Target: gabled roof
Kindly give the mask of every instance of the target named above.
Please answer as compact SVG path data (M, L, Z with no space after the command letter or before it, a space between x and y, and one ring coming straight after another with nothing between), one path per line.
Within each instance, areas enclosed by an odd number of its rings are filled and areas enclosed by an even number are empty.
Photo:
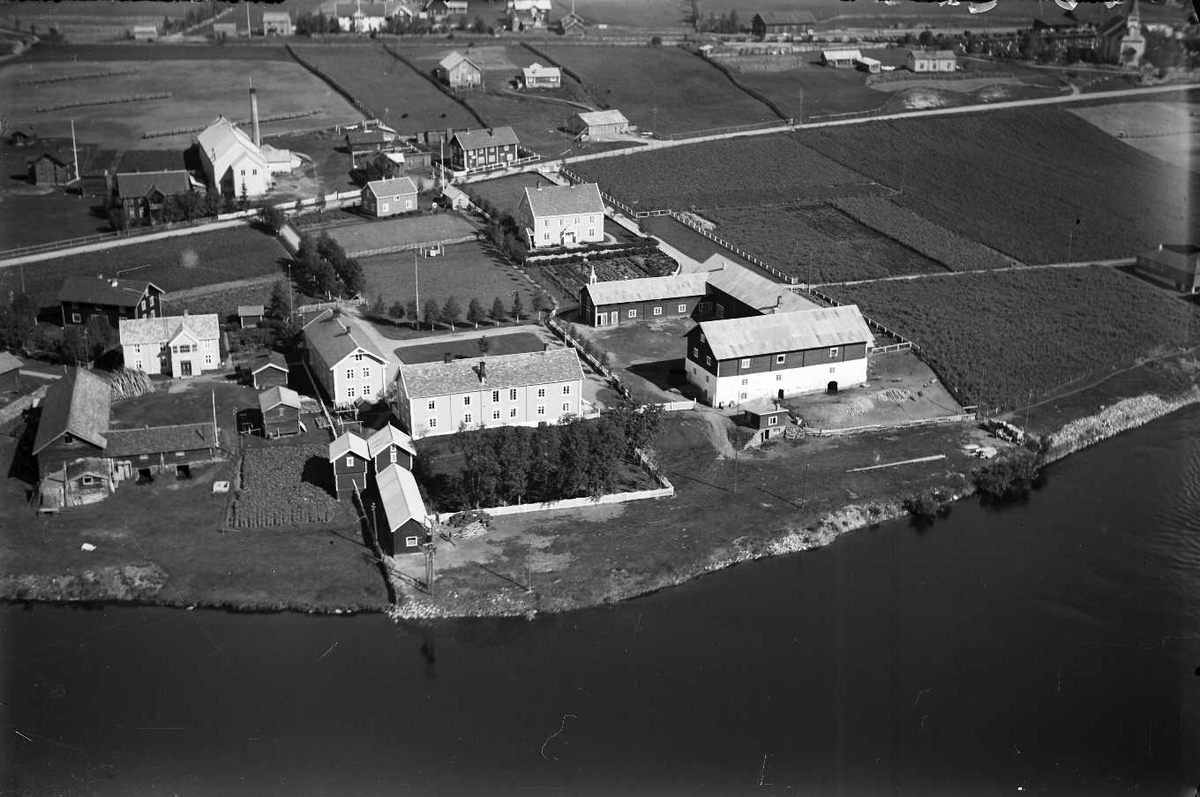
M67 432L99 448L106 447L111 403L111 386L107 379L84 369L70 368L64 376L49 386L44 401L32 453L36 455Z
M590 283L585 286L594 305L601 306L636 302L655 301L696 296L703 296L706 292L708 274L701 272L659 277L651 277Z
M264 315L264 306L260 304L261 305L239 305L237 308L237 314L239 317L252 316L260 316Z
M376 197L412 194L416 194L418 190L416 185L410 177L402 177L368 182L366 186Z
M873 336L856 304L840 306L723 320L703 322L699 325L715 358L719 360L727 360L779 352L822 348L874 341Z
M275 22L291 22L291 16L289 12L283 11L264 11L262 15L263 24L267 24Z
M5 374L23 367L24 363L21 359L6 351L0 351L0 375Z
M464 150L474 150L494 146L515 145L519 144L519 140L512 127L501 127L463 131L455 133L451 141L457 141Z
M509 11L529 11L538 10L548 12L552 10L552 0L508 0L507 7Z
M949 50L929 50L913 49L908 52L913 58L925 58L935 60L956 60L956 56L954 52Z
M181 170L150 172L126 172L116 174L116 186L118 195L122 197L147 197L155 188L165 195L182 194L192 190L192 182L187 171Z
M832 61L849 60L856 61L861 59L861 52L857 49L847 49L843 50L822 50L822 58L827 61Z
M405 393L410 399L439 396L483 390L497 390L579 380L583 379L583 372L576 352L569 348L557 348L546 351L493 356L476 359L468 359L410 365L400 364L398 376ZM484 379L480 378L479 367L481 360L484 364Z
M395 135L379 129L372 129L368 130L349 130L346 134L346 138L349 145L368 145L389 144L394 140Z
M287 364L285 356L281 352L272 351L265 356L261 356L252 370L251 374L257 374L269 368L274 368L286 373L290 372Z
M414 520L422 524L426 523L427 510L412 472L392 463L377 474L376 481L389 532L394 532L408 522Z
M259 149L248 135L224 116L220 116L197 136L197 142L203 154L211 159L214 163L228 157L236 150L246 153L253 159L261 162L266 169L266 161Z
M260 411L264 413L278 406L283 405L299 410L301 406L301 402L298 392L285 387L275 386L258 394L258 400Z
M220 337L218 314L208 314L190 315L186 314L181 316L171 316L155 318L120 319L119 334L121 345L161 345L167 343L182 332L198 342L205 340L215 340Z
M335 367L346 357L359 350L372 356L382 364L386 364L386 358L379 352L365 335L355 336L352 320L342 315L335 316L330 308L318 314L304 326L303 333L307 346L318 353L322 359L331 369Z
M163 294L162 290L152 283L79 276L66 278L57 296L60 302L71 302L83 304L104 305L123 307L135 307L148 289L153 288L156 293Z
M595 125L628 124L628 119L624 116L622 112L616 109L609 109L600 111L584 112L577 113L575 116L589 126Z
M70 158L65 159L55 152L44 152L27 162L34 164L42 160L49 159L59 166L67 166L70 162Z
M371 457L365 440L352 432L346 432L329 444L328 458L331 463L348 454L352 454L366 461Z
M777 311L784 312L816 308L817 304L790 291L787 286L769 279L744 266L731 262L719 254L714 254L702 264L709 270L705 274L709 285L761 312Z
M439 61L439 66L444 70L448 71L464 63L468 64L477 71L483 71L473 60L457 51L454 51Z
M172 426L135 429L110 430L108 434L108 445L105 452L107 456L116 458L140 455L194 450L214 447L218 445L213 434L213 426L211 422L196 423Z
M382 428L373 433L367 440L368 450L372 458L392 446L402 449L414 457L417 455L412 438L389 423Z
M575 185L550 185L525 188L525 199L535 217L544 217L568 215L596 214L603 215L606 210L597 183L584 183Z
M784 25L803 24L812 25L816 24L816 20L813 14L807 11L765 11L755 15L767 25Z
M524 68L523 69L523 74L526 81L539 77L556 77L561 79L561 68L552 66L545 66L536 62Z

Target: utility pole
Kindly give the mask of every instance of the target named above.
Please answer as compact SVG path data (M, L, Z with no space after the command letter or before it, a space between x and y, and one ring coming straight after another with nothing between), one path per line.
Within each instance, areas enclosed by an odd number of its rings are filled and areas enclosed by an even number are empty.
M737 446L735 443L734 452L733 488L733 493L736 494L738 487L738 463L739 455Z
M248 2L246 5L247 27L247 37L248 39L252 38L251 22L250 15L250 5Z
M532 577L533 570L532 566L533 550L533 542L531 538L529 544L527 558L527 585L526 592L530 594L533 590Z
M435 566L436 546L431 542L425 544L426 564L426 584L428 592L432 597L434 594L435 572Z
M71 123L72 145L73 156L74 176L74 180L80 180L80 176L78 164L78 157L75 132L74 123L72 118ZM83 197L82 186L80 183L80 196Z
M805 466L802 487L801 506L806 506L807 485L809 468L809 462L806 461Z
M291 268L290 260L287 265L288 275L289 310L289 323L294 323L293 291Z
M419 323L419 316L421 309L419 298L419 283L418 262L416 250L413 251L414 267L414 301L416 305L418 316L418 325Z

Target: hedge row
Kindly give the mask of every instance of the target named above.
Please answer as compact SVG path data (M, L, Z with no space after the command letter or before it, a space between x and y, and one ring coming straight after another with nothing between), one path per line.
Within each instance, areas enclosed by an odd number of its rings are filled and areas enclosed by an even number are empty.
M109 70L107 71L95 72L73 75L67 75L24 80L17 81L17 85L41 85L57 83L69 81L136 74L138 70Z
M384 45L383 49L406 66L427 79L439 90L461 106L479 122L481 126L488 127L489 125L465 100L427 71L420 69L407 58L389 46Z
M116 104L172 98L172 92L158 92L154 93L114 98L87 100L34 108L35 112L46 112L79 107Z
M163 137L200 132L209 126L204 126L161 131L147 131L142 133L141 137L145 139ZM320 112L314 109L304 111L260 117L260 123L283 121L315 115ZM249 119L232 120L234 124L243 125L251 123Z
M359 101L354 95L317 67L301 58L290 44L285 46L287 51L298 64L309 71L332 88L338 93L369 118L380 118L379 114L370 109L365 103Z
M769 107L780 119L785 120L790 118L775 102L758 91L744 84L730 68L716 60L707 58L697 50L685 48L690 52L720 71L728 78L733 85L750 96ZM804 120L794 120L800 124Z

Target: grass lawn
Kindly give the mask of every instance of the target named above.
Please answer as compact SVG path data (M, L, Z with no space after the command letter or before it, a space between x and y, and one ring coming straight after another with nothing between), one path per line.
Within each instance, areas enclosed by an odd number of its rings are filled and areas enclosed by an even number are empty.
M396 301L406 302L419 296L422 306L429 298L443 304L450 296L455 296L465 312L471 298L478 298L486 310L490 310L495 298L501 298L506 307L511 307L514 293L520 293L526 313L530 312L536 288L485 241L446 245L443 255L435 258L418 258L414 269L413 252L406 252L361 258L369 296L382 296L389 305ZM380 324L381 332L387 328Z
M1179 240L1182 231L1200 228L1194 183L1186 172L1129 147L1069 112L1056 108L1037 108L982 114L894 121L797 133L798 140L828 156L902 192L894 201L937 224L1027 263L1062 262L1069 256L1075 260L1130 257L1161 242ZM1020 160L1011 159L1013 142L1022 142ZM1102 175L1104 190L1097 191L1097 179Z
M1094 379L1146 357L1200 344L1200 310L1161 289L1109 268L1093 266L1084 268L998 271L832 288L828 291L840 300L857 303L868 316L919 343L945 383L958 389L968 402L1006 409L1016 408L1077 383Z
M382 46L370 45L295 45L292 49L303 61L315 67L366 106L376 118L383 120L402 134L410 134L430 130L476 127L482 126L469 111L442 92L427 79L384 50Z
M524 189L528 187L533 188L540 184L547 184L547 180L536 173L526 172L490 180L468 183L461 187L476 203L487 201L502 214L506 213L515 217L520 203L524 195Z
M679 133L705 130L718 127L776 120L776 116L769 108L740 89L712 64L679 48L665 47L622 47L618 56L609 48L561 45L539 46L557 64L570 69L582 78L584 89L599 107L616 108L641 129L661 133Z
M11 97L10 116L35 122L42 135L69 136L72 118L80 140L118 149L177 149L189 146L195 133L143 139L141 133L207 126L219 114L234 120L249 120L250 104L244 80L212 80L212 74L238 75L244 71L244 63L234 60L164 60L147 69L144 60L71 62L35 62L22 69L0 69L0 93ZM261 126L264 136L355 121L361 116L342 96L295 62L266 60L254 63L253 75L262 118L313 110L315 114L277 122L264 121ZM38 114L34 108L80 101L140 95L170 91L170 99L68 108ZM43 84L34 91L15 85L17 80L111 70L136 70L121 76Z
M69 195L59 188L46 188L30 185L22 180L6 179L0 189L0 250L4 250L61 240L93 235L110 231L108 220L95 215L91 211L93 204L100 202L102 198L81 198L76 195ZM18 158L23 163L28 151L16 151L22 153ZM14 151L5 146L4 151L6 156ZM14 159L5 156L6 164ZM11 169L6 174L15 174Z
M406 364L416 364L442 361L445 354L449 354L456 359L472 358L541 351L543 347L543 339L538 335L524 332L512 334L496 335L488 335L486 326L480 333L481 337L486 335L490 346L485 356L479 346L479 338L468 338L452 339L429 343L401 346L395 350L396 355Z
M25 290L33 296L39 307L56 306L56 298L64 277L104 274L104 276L153 282L167 292L250 277L281 274L280 264L288 255L275 237L248 226L149 241L28 264L22 268L12 267L0 269L0 292L21 291L21 271L24 271Z
M581 154L591 151L587 146L576 146L572 135L561 130L570 116L581 109L559 103L511 93L481 92L470 93L465 99L475 112L491 126L511 126L517 135L521 145L547 158L554 158Z
M417 215L410 215L366 221L351 225L334 227L330 231L330 235L343 246L349 255L400 245L428 242L446 241L475 233L478 225L470 218L455 212L445 212Z

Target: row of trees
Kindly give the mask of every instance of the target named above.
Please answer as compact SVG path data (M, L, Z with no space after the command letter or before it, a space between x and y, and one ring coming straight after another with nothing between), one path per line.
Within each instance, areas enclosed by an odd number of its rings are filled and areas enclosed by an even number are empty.
M717 15L711 12L704 19L695 14L694 25L695 29L700 32L736 34L741 31L741 24L736 10L730 10L727 14Z
M378 297L372 305L371 312L377 318L388 318L397 323L406 321L412 325L427 324L431 330L439 323L449 326L452 332L457 324L462 323L464 311L458 299L451 295L442 303L428 298L419 308L415 299L404 302L397 300L389 303L384 297ZM512 318L519 321L528 314L520 293L514 293L513 301L508 307L500 297L496 297L488 311L478 298L472 298L466 309L466 321L476 328L490 320L497 325ZM544 294L537 294L533 301L533 311L540 313L551 308L550 299Z
M361 293L366 288L361 266L357 260L348 256L342 246L325 231L315 238L307 234L301 236L297 254L293 261L293 277L300 287L314 296L340 296L351 297Z
M472 19L468 19L465 15L454 18L453 22L433 24L423 19L410 19L398 14L386 20L381 32L396 35L414 34L419 35L447 29L473 32L479 34L494 34L497 27L488 24L481 15L477 15ZM336 34L342 33L336 18L317 12L297 15L295 27L295 35L306 36Z
M522 237L520 226L514 217L510 213L502 211L487 199L479 198L476 202L487 218L486 233L488 239L505 257L516 262L522 262L528 253L528 249Z
M541 502L585 496L596 497L616 491L623 463L633 460L635 449L644 449L651 444L661 427L663 413L657 408L637 409L627 405L596 420L576 420L555 426L523 427L505 427L456 436L454 446L463 459L463 466L457 475L443 482L443 494L434 498L452 509L471 509L506 504ZM618 450L624 456L613 456Z

